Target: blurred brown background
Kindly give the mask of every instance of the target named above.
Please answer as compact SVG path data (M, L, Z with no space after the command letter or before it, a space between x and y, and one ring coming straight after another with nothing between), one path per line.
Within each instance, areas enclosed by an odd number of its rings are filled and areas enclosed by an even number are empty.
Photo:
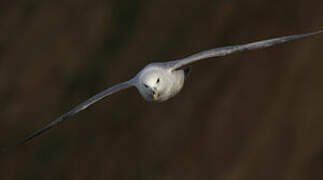
M323 70L323 34L316 37L270 48L216 59L211 59L195 64L182 92L173 99L161 104L151 104L144 101L135 89L124 91L103 100L28 144L10 152L0 154L0 179L47 179L78 179L127 179L154 180L169 179L202 180L219 179L223 180L278 179L294 180L323 179ZM227 0L179 0L167 1L119 0L99 1L81 0L59 1L0 1L0 146L19 141L84 100L106 88L130 78L149 62L173 60L210 48L243 43L291 34L315 31L323 28L323 1L297 1L247 0L241 1Z

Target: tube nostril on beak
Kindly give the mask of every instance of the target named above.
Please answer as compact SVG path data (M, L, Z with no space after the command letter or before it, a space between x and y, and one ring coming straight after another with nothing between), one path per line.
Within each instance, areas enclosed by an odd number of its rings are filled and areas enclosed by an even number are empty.
M152 93L152 97L153 95L154 100L158 100L158 92L157 94L154 90Z

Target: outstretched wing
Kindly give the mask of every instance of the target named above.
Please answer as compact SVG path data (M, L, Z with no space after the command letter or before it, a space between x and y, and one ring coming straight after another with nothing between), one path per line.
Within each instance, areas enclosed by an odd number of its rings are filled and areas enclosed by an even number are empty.
M77 106L70 111L62 115L55 120L50 123L44 127L37 131L32 134L19 143L20 144L24 144L28 142L34 138L38 136L55 126L60 123L64 120L87 108L89 106L102 99L103 98L119 91L130 87L134 85L133 84L132 80L115 85L93 96L87 100Z
M214 57L224 56L235 53L264 48L284 43L291 41L308 37L313 36L315 35L323 32L323 30L319 31L310 33L293 35L281 37L276 38L267 40L259 41L251 43L240 45L236 45L217 48L203 51L187 57L185 58L169 62L170 65L173 71L181 68L191 63L204 59Z

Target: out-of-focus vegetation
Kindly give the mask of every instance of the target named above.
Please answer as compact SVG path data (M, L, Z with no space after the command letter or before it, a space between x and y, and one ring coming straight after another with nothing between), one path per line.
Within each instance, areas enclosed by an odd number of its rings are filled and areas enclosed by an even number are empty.
M299 41L267 49L205 61L195 64L182 92L173 99L161 104L151 104L144 101L134 89L121 92L98 103L32 142L10 152L0 154L0 179L47 179L78 179L133 179L150 180L169 179L184 180L237 179L241 180L260 179L312 180L323 178L323 70L323 36ZM26 1L0 1L0 146L17 142L97 92L130 78L149 62L170 60L192 54L201 50L227 45L243 43L284 35L314 31L323 28L323 1L293 1L250 0L240 1L203 0L144 1L140 0L114 0Z

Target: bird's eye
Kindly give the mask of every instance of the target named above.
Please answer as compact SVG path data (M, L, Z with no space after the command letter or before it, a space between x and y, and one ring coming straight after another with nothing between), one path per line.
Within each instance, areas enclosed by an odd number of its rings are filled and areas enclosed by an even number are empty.
M144 84L145 87L148 88L148 85Z
M156 82L157 83L161 82L160 81L159 77Z

